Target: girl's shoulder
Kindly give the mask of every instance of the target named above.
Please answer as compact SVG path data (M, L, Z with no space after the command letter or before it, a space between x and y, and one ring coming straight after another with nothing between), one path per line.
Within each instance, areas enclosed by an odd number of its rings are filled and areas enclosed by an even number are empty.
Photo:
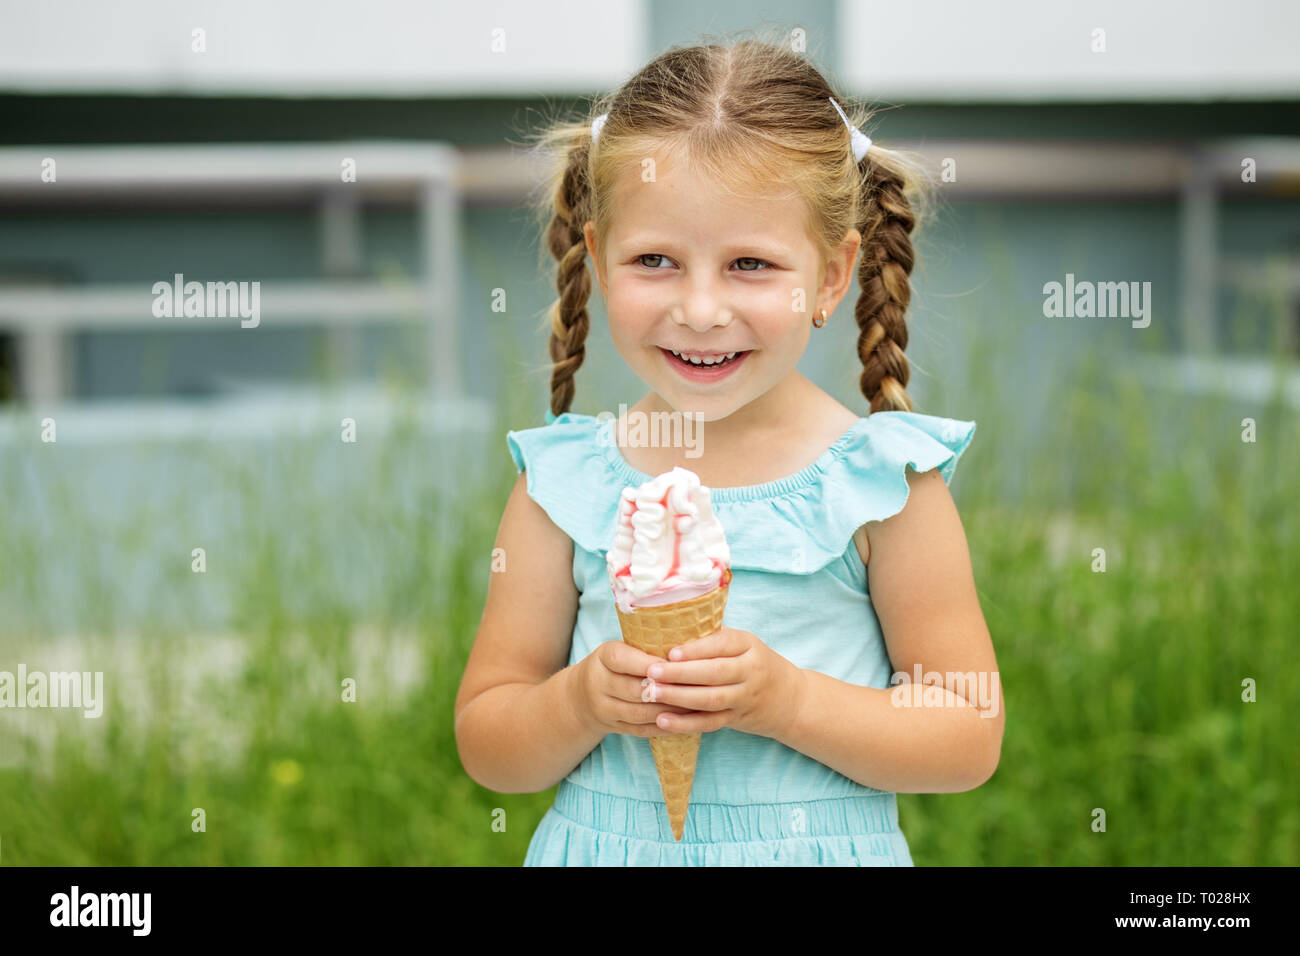
M568 534L578 546L592 552L607 549L611 543L603 540L614 528L618 501L622 488L600 452L602 419L577 413L567 412L556 417L548 413L546 425L507 432L507 445L517 472L525 474L527 494L543 508L554 523Z
M910 412L882 411L858 419L810 466L783 480L749 488L713 489L713 499L734 554L744 555L733 565L781 573L811 574L842 558L854 544L854 534L867 522L883 520L902 511L908 497L907 467L921 473L935 468L950 485L958 461L973 439L976 422Z
M711 500L731 547L733 567L788 573L812 573L844 555L858 528L870 521L882 520L901 511L908 497L907 467L922 472L937 468L947 484L951 482L958 461L974 437L976 422L910 412L890 411L859 418L809 466L783 479L751 486L710 488ZM507 443L518 471L526 471L527 492L576 543L588 551L603 552L611 546L621 489L652 478L632 469L620 453L610 419L565 412L546 426L507 432Z

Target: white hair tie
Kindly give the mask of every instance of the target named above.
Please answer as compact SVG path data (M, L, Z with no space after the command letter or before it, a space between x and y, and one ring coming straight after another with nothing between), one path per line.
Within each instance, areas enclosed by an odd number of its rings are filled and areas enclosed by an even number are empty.
M833 97L829 97L830 102L839 113L850 133L851 146L856 162L860 163L872 144L872 140L851 124L848 118ZM596 117L591 124L591 136L593 143L597 140L600 132L608 118L608 111Z
M833 97L829 97L831 103L839 113L850 133L851 143L856 162L860 162L870 148L872 140L864 134L856 127L852 125L847 116Z

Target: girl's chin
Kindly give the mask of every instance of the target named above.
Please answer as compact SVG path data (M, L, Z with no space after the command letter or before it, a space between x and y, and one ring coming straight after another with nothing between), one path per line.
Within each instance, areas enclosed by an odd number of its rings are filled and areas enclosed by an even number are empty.
M745 404L735 395L703 399L698 396L682 395L670 388L666 391L658 388L657 393L663 401L674 413L689 417L698 422L711 422L724 420Z

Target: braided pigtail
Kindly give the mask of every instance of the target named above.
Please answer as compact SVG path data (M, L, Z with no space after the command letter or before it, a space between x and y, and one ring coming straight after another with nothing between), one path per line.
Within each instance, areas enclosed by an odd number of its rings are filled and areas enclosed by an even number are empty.
M883 410L911 411L913 406L905 388L911 371L904 351L909 337L905 317L911 296L910 276L915 259L911 234L917 219L906 195L904 177L878 158L878 152L863 157L869 172L863 179L863 207L865 211L859 230L862 236L862 254L858 272L861 291L854 309L859 328L858 351L863 367L859 385L872 413Z
M569 149L565 166L552 194L553 215L546 230L546 245L557 263L556 278L558 297L549 312L551 331L548 348L552 362L550 410L557 416L569 410L575 393L574 375L585 358L585 342L589 329L587 303L593 286L586 262L587 253L583 231L589 204L588 157L591 139L588 131Z

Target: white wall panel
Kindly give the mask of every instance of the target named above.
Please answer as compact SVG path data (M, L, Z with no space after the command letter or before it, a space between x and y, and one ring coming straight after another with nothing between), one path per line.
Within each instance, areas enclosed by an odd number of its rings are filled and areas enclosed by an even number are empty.
M100 0L0 0L0 90L340 95L509 95L580 92L616 85L640 67L645 54L645 0L565 0L561 3L500 0L484 3L444 0L134 0L125 3ZM206 52L194 52L193 30L203 28Z
M1055 98L1074 100L1193 99L1222 97L1293 98L1300 93L1300 1L1264 0L1241 4L1203 0L999 0L995 3L964 0L841 0L838 60L842 77L858 92L872 99L1006 100L1027 101ZM1094 29L1104 30L1105 52L1093 52Z

